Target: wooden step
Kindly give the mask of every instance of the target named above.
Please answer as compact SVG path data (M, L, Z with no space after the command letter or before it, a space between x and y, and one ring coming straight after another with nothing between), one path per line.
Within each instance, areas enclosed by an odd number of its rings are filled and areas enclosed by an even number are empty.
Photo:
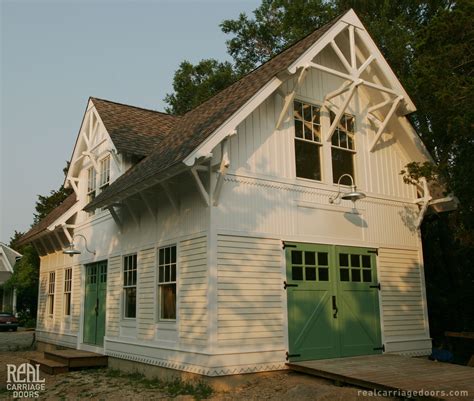
M70 368L102 367L108 366L107 356L91 352L79 350L67 349L69 350L61 350L45 351L44 354L46 359L52 360L63 364Z
M45 373L52 375L60 374L61 373L65 373L69 371L68 366L60 362L59 362L41 357L38 357L30 359L30 364L35 365L40 364L40 370Z

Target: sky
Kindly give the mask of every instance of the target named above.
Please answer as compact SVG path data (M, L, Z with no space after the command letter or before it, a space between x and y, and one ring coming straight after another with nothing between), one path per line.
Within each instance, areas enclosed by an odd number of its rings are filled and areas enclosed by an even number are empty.
M45 1L0 0L0 91L0 241L8 243L15 230L27 232L33 220L34 207L38 194L44 195L60 187L64 178L62 171L71 155L89 95L119 102L162 111L165 106L163 99L166 93L171 93L173 76L181 61L187 60L195 63L204 58L231 60L226 51L225 42L229 37L221 32L219 25L224 19L237 18L240 12L251 13L261 3L256 0L177 0L173 1L155 0L128 1L114 0L69 0Z

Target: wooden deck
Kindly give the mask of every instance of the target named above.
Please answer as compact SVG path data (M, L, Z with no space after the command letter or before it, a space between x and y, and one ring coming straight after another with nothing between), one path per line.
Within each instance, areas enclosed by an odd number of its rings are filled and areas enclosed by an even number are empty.
M411 393L422 390L438 393L431 396L419 397L425 399L448 400L474 400L474 368L444 363L434 362L426 359L405 357L397 355L386 354L380 355L365 356L287 363L290 369L352 385L372 390L398 390ZM469 395L450 395L450 391L461 391L467 391Z

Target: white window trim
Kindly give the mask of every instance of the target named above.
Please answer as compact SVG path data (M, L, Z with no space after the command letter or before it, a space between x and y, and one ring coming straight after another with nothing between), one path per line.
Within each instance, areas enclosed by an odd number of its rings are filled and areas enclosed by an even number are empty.
M297 180L302 180L306 182L319 183L325 183L326 173L324 159L324 133L325 123L324 119L329 119L329 114L326 116L324 105L320 102L312 100L303 96L297 95L293 100L290 110L291 110L291 135L292 160L294 171L294 178ZM320 122L321 136L320 141L314 141L296 137L296 133L294 113L294 102L298 102L310 104L310 105L319 107L320 111ZM320 146L320 166L321 180L316 180L303 177L298 177L296 171L296 157L295 140L298 140L311 143Z
M155 268L155 305L156 309L155 314L155 323L157 329L170 330L176 330L177 328L179 317L179 283L178 285L179 277L179 241L177 240L161 244L155 248L155 261L156 259ZM163 248L174 247L172 246L176 247L176 281L174 282L176 286L176 319L161 319L160 317L161 313L160 294L159 288L160 284L159 279L159 250ZM166 282L161 284L167 284Z
M48 283L47 304L47 315L51 317L55 316L54 315L55 310L56 294L56 271L50 271L48 274ZM51 298L52 300L52 312L50 312L51 308ZM51 282L51 277L53 277L53 282Z
M138 274L138 266L139 262L138 257L139 251L135 252L129 253L122 255L121 283L121 296L122 300L121 303L122 307L121 308L121 319L123 322L127 322L131 323L137 321L138 303L138 283L139 279ZM125 286L123 280L124 271L125 265L125 258L134 255L136 256L136 281L135 285L131 285ZM126 300L125 293L125 288L135 288L136 290L135 317L125 317L125 304Z
M72 303L73 297L72 299L73 278L73 274L72 267L66 267L64 270L64 277L63 298L63 317L66 319L70 319L72 315ZM66 314L66 304L65 300L68 293L70 294L70 306L69 304L70 309L69 314ZM70 273L70 279L68 280L70 283L70 287L68 291L66 289L66 273L69 269Z

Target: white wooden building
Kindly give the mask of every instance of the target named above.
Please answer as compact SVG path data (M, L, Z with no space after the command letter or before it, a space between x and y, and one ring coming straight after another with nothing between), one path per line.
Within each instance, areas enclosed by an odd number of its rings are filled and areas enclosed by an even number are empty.
M14 266L16 262L22 255L6 245L6 244L0 242L0 312L5 312L16 313L17 300L17 296L15 288L7 288L3 285L9 280L13 273Z
M213 376L286 368L287 361L389 352L420 356L431 352L419 226L426 212L447 210L453 203L452 197L434 197L427 182L415 187L404 183L400 171L411 161L432 161L406 116L416 108L354 12L349 12L312 33L181 118L90 97L74 150L66 182L75 191L62 205L24 236L23 242L32 242L41 253L41 268L37 339L42 342L98 352L115 358ZM346 199L353 180L356 187L355 202ZM70 255L63 253L71 242Z

